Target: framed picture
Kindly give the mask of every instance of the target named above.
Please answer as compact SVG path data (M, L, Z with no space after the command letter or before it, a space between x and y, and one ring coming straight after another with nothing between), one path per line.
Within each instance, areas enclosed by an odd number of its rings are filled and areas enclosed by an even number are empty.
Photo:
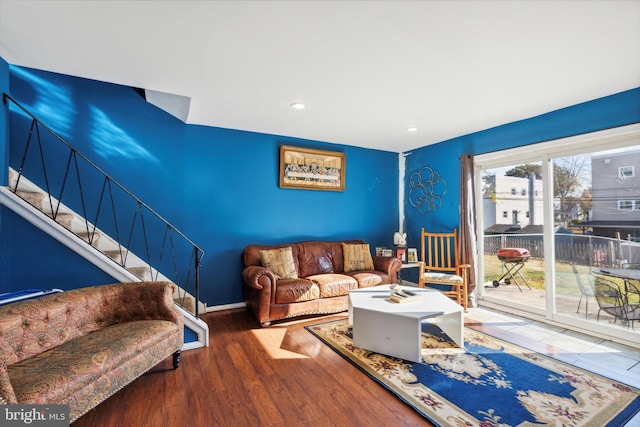
M404 263L408 262L407 261L407 248L403 247L397 247L395 250L395 256L399 259Z
M345 183L345 153L282 145L280 151L279 186L285 188L310 189L336 191L344 191Z
M382 256L390 257L393 256L393 251L390 249L384 248L382 251Z
M383 256L383 252L385 248L383 247L377 247L375 248L376 252L375 251L376 255L377 256Z
M415 248L408 248L407 253L407 260L409 263L413 263L418 261L417 253L417 249Z

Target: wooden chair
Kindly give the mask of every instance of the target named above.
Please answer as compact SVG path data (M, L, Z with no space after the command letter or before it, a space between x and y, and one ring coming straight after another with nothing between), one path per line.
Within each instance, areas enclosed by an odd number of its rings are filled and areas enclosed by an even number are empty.
M467 293L468 271L471 266L467 264L460 264L459 257L457 229L450 233L434 233L426 232L422 227L421 234L421 255L419 279L419 285L422 289L426 284L453 299L467 311L468 297Z

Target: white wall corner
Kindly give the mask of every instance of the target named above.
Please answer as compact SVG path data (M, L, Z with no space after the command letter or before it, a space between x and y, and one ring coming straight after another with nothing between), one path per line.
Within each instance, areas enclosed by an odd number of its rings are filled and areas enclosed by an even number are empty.
M399 175L399 200L398 198L399 216L398 230L401 234L404 232L405 224L404 199L405 199L405 180L406 158L405 154L399 153L398 157Z

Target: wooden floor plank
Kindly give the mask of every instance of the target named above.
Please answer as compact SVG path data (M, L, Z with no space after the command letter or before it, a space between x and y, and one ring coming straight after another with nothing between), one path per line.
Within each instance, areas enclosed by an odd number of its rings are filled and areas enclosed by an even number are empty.
M183 352L180 367L176 370L171 369L171 358L164 361L150 372L141 377L73 423L73 427L113 427L118 426L159 427L185 425L192 427L261 425L275 427L296 425L335 426L372 425L427 426L431 424L390 392L372 380L306 330L304 326L343 317L345 314L297 320L262 328L244 308L208 314L200 316L210 327L210 347Z

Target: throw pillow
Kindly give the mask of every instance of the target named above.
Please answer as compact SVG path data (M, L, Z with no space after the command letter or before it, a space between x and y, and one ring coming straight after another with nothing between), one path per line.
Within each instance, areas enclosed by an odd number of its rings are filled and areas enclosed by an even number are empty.
M299 278L296 269L291 247L284 247L284 248L265 250L260 250L260 253L262 265L270 270L276 275L278 279L286 279Z
M356 271L373 270L374 268L372 257L371 257L369 244L350 244L342 243L344 259L344 271L347 272Z

